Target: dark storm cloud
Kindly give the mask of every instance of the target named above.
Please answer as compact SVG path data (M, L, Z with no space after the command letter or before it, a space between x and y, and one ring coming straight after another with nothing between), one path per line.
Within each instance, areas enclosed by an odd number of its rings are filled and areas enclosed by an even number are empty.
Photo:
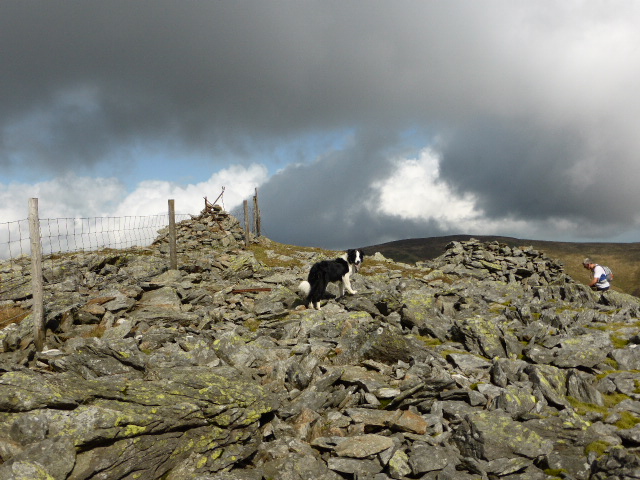
M637 177L637 129L640 107L636 91L640 73L637 57L639 7L630 2L528 2L318 1L95 1L3 0L0 4L0 169L31 167L61 172L111 161L118 152L154 144L178 154L206 153L213 163L229 150L251 162L296 139L356 131L355 144L312 161L317 153L302 152L303 165L285 169L263 186L263 199L273 213L281 200L288 203L274 224L285 229L290 215L308 231L300 244L323 236L333 243L349 242L344 229L380 235L391 220L373 213L371 182L389 174L390 156L405 148L397 138L410 129L439 140L442 179L461 193L474 193L488 218L517 217L525 220L566 219L577 224L605 222L637 226L640 194L632 179ZM408 233L421 229L419 223L394 219L394 230ZM343 233L329 233L328 223Z
M555 132L543 131L536 125L532 125L525 121L506 124L500 121L488 120L459 129L442 147L441 178L449 183L458 192L471 192L477 196L479 206L489 218L502 218L509 215L534 219L542 219L558 213L575 214L581 210L580 202L588 199L577 195L575 199L571 196L570 167L581 157L580 144L584 139L573 138L572 132L559 131ZM559 205L559 200L564 195L563 201Z
M305 246L322 246L327 248L342 249L367 246L371 244L419 236L437 236L444 232L431 222L417 222L379 213L377 209L379 200L371 185L375 181L389 176L391 167L385 158L392 157L400 151L397 140L381 133L377 135L368 134L356 136L352 143L340 151L318 160L321 166L315 164L293 165L275 175L259 189L259 201L264 234L273 240Z
M640 198L629 177L637 178L640 169L635 162L635 150L627 147L621 148L621 138L608 138L609 130L580 130L580 123L556 129L520 118L507 123L500 120L490 119L463 126L441 145L441 178L460 193L473 193L478 200L477 205L488 218L498 219L508 217L543 221L551 218L564 219L593 227L595 236L615 224L632 225L638 218L633 206Z
M423 122L425 114L438 116L456 109L446 103L453 96L464 98L469 86L463 77L472 70L483 81L490 81L492 75L480 71L491 50L468 51L468 38L483 24L463 21L484 10L471 6L463 16L454 6L426 6L420 2L366 2L297 2L245 2L107 1L7 1L0 3L0 60L3 66L2 100L4 149L0 154L3 164L25 151L44 162L98 162L118 144L168 138L188 149L226 147L240 150L262 143L277 142L302 133L381 125L392 130ZM447 28L464 30L447 33Z

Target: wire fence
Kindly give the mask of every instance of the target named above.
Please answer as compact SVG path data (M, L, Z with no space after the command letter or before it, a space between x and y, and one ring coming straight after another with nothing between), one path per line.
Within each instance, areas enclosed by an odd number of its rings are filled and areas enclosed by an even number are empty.
M113 217L65 218L40 219L41 242L43 255L72 252L83 252L99 250L105 248L122 249L138 246L146 246L151 244L158 235L158 231L169 224L167 213L162 215ZM30 236L28 219L0 223L0 261L13 260L26 255L30 255ZM176 215L176 220L181 221L191 217L188 215Z
M177 269L176 248L176 223L193 218L192 214L175 214L174 200L169 200L167 214L141 216L40 219L38 215L38 199L31 198L29 202L29 219L0 222L0 329L12 323L17 323L31 313L34 319L34 342L37 351L41 351L45 335L44 314L44 280L48 273L54 274L54 259L64 253L87 252L109 249L121 250L136 247L150 246L159 236L160 232L168 227L169 259L169 268ZM260 236L260 220L257 189L253 201L256 236ZM248 203L245 199L244 205L245 225L245 243L250 238ZM222 192L213 204L205 198L205 209L203 213L211 210L224 193L224 186ZM50 272L46 271L48 263Z
M95 251L106 248L123 249L138 246L150 246L157 237L160 230L167 227L172 221L179 222L193 218L192 214L177 214L172 210L173 200L169 200L169 213L144 216L52 218L37 218L40 234L41 254L45 256L59 253ZM6 261L11 262L31 254L31 238L29 218L6 222L0 222L0 264ZM256 187L253 203L256 235L260 236L260 222L257 196L258 192ZM209 211L216 204L221 203L224 209L223 196L225 188L222 186L222 192L212 204L205 196L205 211ZM245 223L248 223L248 216L247 201L245 201Z
M0 261L15 258L29 253L29 232L28 219L0 223Z
M35 307L42 299L35 299L34 274L34 264L39 264L40 272L35 274L39 277L47 277L47 270L53 270L53 258L61 254L97 251L104 249L112 249L121 250L134 247L145 247L151 245L158 236L159 231L178 222L191 218L189 214L175 214L172 209L173 204L171 199L169 214L142 216L69 218L37 218L37 199L31 199L36 201L35 216L30 210L30 218L8 222L0 222L0 329L7 325L21 321L30 311L26 308L15 303L16 299L22 300L22 305ZM34 245L33 230L34 223L39 236Z

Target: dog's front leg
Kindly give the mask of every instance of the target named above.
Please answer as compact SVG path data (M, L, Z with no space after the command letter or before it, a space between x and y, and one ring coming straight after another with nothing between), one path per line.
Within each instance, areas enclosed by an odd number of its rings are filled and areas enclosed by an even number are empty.
M350 274L348 273L343 276L343 280L340 286L341 294L342 295L344 295L344 289L346 288L347 292L353 295L357 293L357 291L353 290L350 283Z

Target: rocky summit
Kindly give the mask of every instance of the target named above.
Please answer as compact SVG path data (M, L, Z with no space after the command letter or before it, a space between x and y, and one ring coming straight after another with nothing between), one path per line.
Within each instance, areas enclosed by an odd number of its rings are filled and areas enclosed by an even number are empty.
M336 299L333 286L320 311L305 309L296 288L313 262L340 254L255 239L246 247L240 222L222 211L204 213L178 225L178 270L169 270L167 231L162 231L151 247L58 255L44 261L46 333L45 348L39 353L34 347L28 258L0 264L0 312L24 313L0 331L0 478L4 480L158 479L169 480L356 480L578 479L607 480L640 478L640 299L616 292L596 293L564 274L562 265L537 250L469 240L451 243L439 258L413 265L395 263L371 251L352 282L358 294Z

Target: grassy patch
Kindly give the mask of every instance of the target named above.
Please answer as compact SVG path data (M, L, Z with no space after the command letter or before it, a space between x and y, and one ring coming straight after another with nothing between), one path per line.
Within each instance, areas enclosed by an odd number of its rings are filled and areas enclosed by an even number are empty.
M253 332L255 332L259 329L260 323L259 319L254 318L249 318L251 319L247 319L244 323L244 325L249 331Z
M415 276L417 272L423 273L424 270L404 264L391 263L380 260L375 260L370 257L365 257L365 260L359 273L366 275L374 275L382 271L389 274L389 272L399 274L404 278L411 278Z
M596 377L597 380L601 380L612 374L625 372L627 373L640 374L640 370L623 370L615 369L617 370L612 370L597 374ZM636 387L640 387L640 380L636 380L635 379L634 384ZM639 391L633 392L636 393L640 393L640 389Z
M311 247L298 247L271 241L267 244L253 244L248 247L248 251L252 252L255 258L262 264L268 267L302 267L305 263L303 259L298 258L298 252L312 252L325 255L328 258L334 258L338 255L334 252ZM281 256L291 257L291 260L283 260Z
M85 332L84 331L81 335L82 338L101 338L104 334L106 330L106 327L102 325L96 325L92 330Z
M19 323L29 314L29 310L24 309L18 306L0 306L0 329L4 328L9 325L15 323Z
M620 429L629 429L635 426L640 423L640 419L632 413L627 411L623 411L619 413L621 417L614 425Z
M605 406L607 408L611 408L615 406L621 402L630 399L630 396L620 393L614 393L610 394L603 395Z
M612 334L610 337L612 343L615 349L620 349L624 348L629 344L629 340Z
M575 410L578 415L584 415L588 413L597 413L602 415L605 420L610 414L610 409L622 401L630 398L626 395L622 394L611 394L609 395L603 395L605 405L601 406L593 404L581 402L573 397L567 397L568 401ZM635 425L640 424L640 418L628 411L619 412L621 418L615 423L616 427L623 429L633 428Z
M299 257L299 252L308 252L316 254L321 259L333 259L341 256L344 252L330 250L314 247L302 247L278 243L270 240L267 244L252 244L247 249L254 254L256 260L267 267L303 267L308 261ZM372 256L365 256L365 260L359 272L360 275L371 276L378 274L382 271L387 275L390 273L396 273L405 278L411 278L415 276L417 272L424 274L425 270L411 265L388 262L373 259ZM290 260L284 260L280 256L290 257ZM441 280L451 282L446 277L442 277Z
M585 448L585 455L589 455L591 452L595 453L598 457L604 454L612 445L607 442L602 440L598 440L588 444Z
M567 399L572 407L575 409L576 413L580 415L584 415L588 413L597 413L602 414L605 418L608 413L608 408L604 406L595 405L595 404L581 402L573 397L569 396Z
M436 338L428 337L429 336L416 335L415 338L419 340L429 347L435 347L441 345L442 345L442 341Z
M564 478L564 474L569 472L566 471L568 470L562 469L547 469L543 472L550 478L549 480L561 479Z

